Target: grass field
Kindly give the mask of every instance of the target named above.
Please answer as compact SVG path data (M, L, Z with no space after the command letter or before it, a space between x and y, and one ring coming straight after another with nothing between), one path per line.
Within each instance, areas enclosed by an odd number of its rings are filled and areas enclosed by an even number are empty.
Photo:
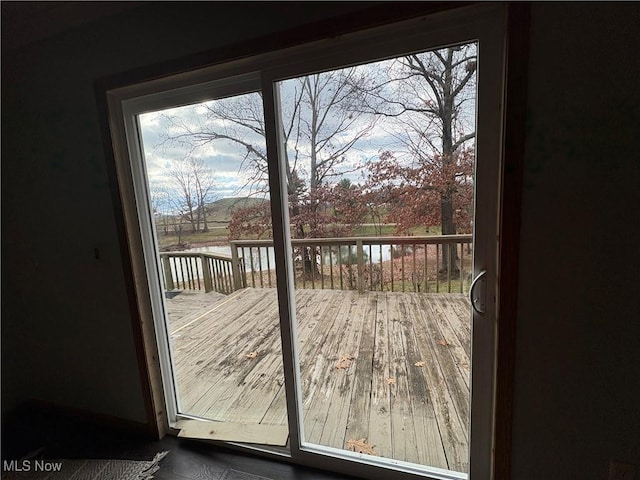
M225 198L212 203L206 207L206 211L209 231L192 233L189 223L183 222L181 238L172 231L172 225L176 222L175 218L170 216L158 218L156 226L159 238L159 246L161 250L172 249L184 249L193 246L225 244L229 241L227 226L235 209L253 205L264 202L264 200L249 198ZM397 235L396 225L392 224L376 225L370 218L364 217L362 225L354 229L352 236L388 236ZM407 233L411 235L440 235L441 228L437 226L428 228L422 227L414 227ZM255 239L255 236L247 236L242 239Z

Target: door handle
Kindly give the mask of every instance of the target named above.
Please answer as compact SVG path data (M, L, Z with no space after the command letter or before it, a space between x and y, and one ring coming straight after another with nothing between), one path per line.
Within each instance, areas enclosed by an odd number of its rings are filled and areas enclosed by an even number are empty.
M487 270L482 270L474 279L470 287L469 293L469 297L471 305L474 311L483 316L486 312L484 299L479 296L476 296L475 293L476 287L479 281L487 274Z

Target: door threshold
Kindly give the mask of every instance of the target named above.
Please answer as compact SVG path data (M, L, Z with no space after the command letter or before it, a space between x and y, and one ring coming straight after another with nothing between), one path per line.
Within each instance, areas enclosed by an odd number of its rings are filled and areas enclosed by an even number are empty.
M288 427L280 425L247 424L190 419L181 419L176 422L175 427L180 430L177 437L229 442L248 443L272 446L286 446L289 435Z

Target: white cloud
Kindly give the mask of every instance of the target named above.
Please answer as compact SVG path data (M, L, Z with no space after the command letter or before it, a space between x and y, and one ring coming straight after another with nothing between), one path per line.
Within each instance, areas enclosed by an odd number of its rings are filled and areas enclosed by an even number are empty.
M150 181L159 184L168 183L162 172L170 162L190 157L200 158L214 170L218 185L218 197L247 195L252 173L242 166L247 151L245 147L236 142L218 139L210 142L203 142L194 148L187 143L166 142L166 136L184 133L185 128L195 131L204 131L208 128L227 135L241 138L248 143L260 145L261 151L265 150L262 136L247 129L240 131L238 127L227 121L209 116L210 108L217 102L232 102L228 99L210 101L204 104L185 106L140 115L140 121L147 169ZM368 163L376 161L383 150L391 150L400 161L410 160L403 140L402 124L393 118L379 117L366 135L344 154L344 161L341 166L344 173L341 178L348 178L355 183L361 183ZM399 63L389 60L374 64L358 66L356 72L382 76L397 68ZM371 121L371 117L363 116L354 122L351 130L342 133L334 139L336 148L347 143ZM295 79L280 83L285 118L297 85ZM308 178L310 167L310 146L308 142L299 141L297 147L302 159L299 165ZM236 105L234 112L243 112L255 116L260 110L260 96L254 93L249 95L245 110ZM470 102L465 108L464 122L467 129L472 129L474 102ZM388 92L398 91L409 88L393 81L388 87ZM290 157L294 157L293 142L288 145ZM172 125L166 118L171 117L178 121ZM339 181L339 176L331 181ZM176 123L183 128L176 127Z

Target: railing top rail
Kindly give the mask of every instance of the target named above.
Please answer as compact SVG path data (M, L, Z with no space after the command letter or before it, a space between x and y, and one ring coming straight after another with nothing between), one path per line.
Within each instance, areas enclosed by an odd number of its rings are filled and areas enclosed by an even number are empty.
M384 244L388 245L435 244L466 243L472 241L473 237L471 234L462 234L458 235L411 236L358 237L332 238L315 238L293 239L291 241L293 245L317 245L321 244L340 245L356 245L359 241L364 245L373 245ZM263 240L234 240L230 241L231 246L244 247L267 247L273 245L273 240L269 239Z
M160 257L180 257L191 258L204 257L219 260L231 262L233 256L224 254L203 252L159 252Z

